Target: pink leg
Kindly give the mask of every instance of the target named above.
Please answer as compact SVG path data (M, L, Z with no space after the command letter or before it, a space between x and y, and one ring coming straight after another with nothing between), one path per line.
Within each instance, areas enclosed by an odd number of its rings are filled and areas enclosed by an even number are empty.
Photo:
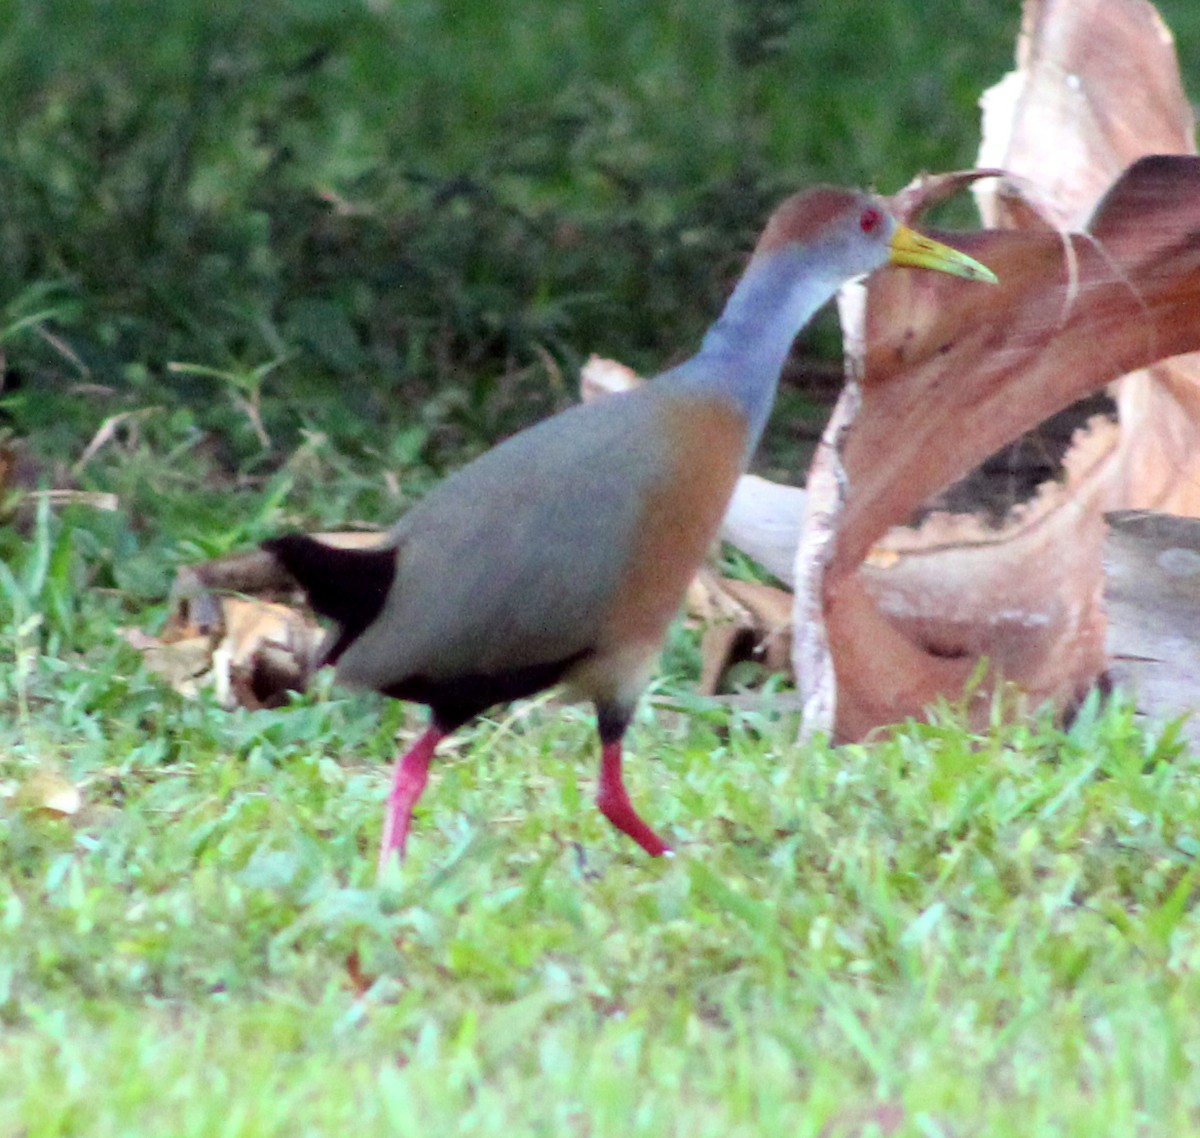
M378 874L383 875L393 851L397 851L402 862L413 810L426 785L429 765L437 745L446 733L431 725L395 765L392 788L389 796L378 860Z
M649 854L656 857L670 852L669 848L637 814L630 801L622 779L622 756L620 739L602 744L602 760L596 801L601 812L617 828L632 838Z

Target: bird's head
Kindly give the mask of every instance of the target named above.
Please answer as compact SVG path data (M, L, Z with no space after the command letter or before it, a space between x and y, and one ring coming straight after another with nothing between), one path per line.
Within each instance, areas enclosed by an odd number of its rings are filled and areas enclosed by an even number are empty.
M814 256L828 268L830 277L839 281L873 271L886 263L930 269L969 279L996 283L997 278L988 268L964 253L929 238L899 223L879 199L861 192L830 187L818 187L792 195L773 212L755 250L756 256L794 247Z

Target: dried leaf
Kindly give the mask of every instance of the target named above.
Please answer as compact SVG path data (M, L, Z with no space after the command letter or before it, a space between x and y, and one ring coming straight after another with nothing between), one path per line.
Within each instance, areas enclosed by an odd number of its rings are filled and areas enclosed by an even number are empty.
M120 505L118 496L113 492L87 491L66 488L31 491L28 496L33 502L43 498L55 505L80 505L107 512L116 512Z
M1113 499L1123 507L1200 517L1200 357L1194 353L1171 359L1123 377L1117 386L1116 398L1122 430L1118 455L1114 459L1120 486Z
M1141 0L1026 0L1017 51L1017 69L983 95L982 141L977 164L1009 171L1008 183L981 183L975 190L985 224L1027 228L1031 209L1053 228L1077 228L1091 212L1096 201L1135 159L1150 154L1194 153L1194 116L1183 89L1171 34L1152 5Z
M982 544L996 588L991 594L969 578L962 586L972 598L990 597L997 613L1012 613L1029 632L1018 647L997 636L1005 620L981 613L979 634L944 644L940 632L929 626L914 639L875 605L858 568L891 527L906 522L926 500L1026 429L1127 371L1165 355L1200 347L1200 326L1192 315L1200 303L1200 158L1149 158L1135 164L1100 203L1087 236L990 231L959 242L996 271L1002 285L972 297L928 275L881 273L873 280L866 324L860 407L840 455L848 488L844 509L836 517L836 549L822 578L823 612L838 678L837 734L853 738L874 726L918 713L935 695L957 696L983 654L1002 667L1005 676L1033 695L1069 703L1103 670L1099 567L1100 513L1113 502L1111 482L1074 506L1079 524L1058 537L1078 556L1077 572L1068 575L1061 551L1046 595L1034 604L1028 590L1038 572L1015 558L1024 541L1001 554L999 543ZM1076 616L1059 630L1073 640L1071 669L1058 668L1066 648L1044 638L1046 613L1056 608ZM927 586L949 605L945 569L939 565ZM819 455L811 480L831 456ZM983 543L981 526L975 521L975 542ZM1008 560L1008 578L997 571Z
M847 343L863 376L862 405L840 457L850 487L844 510L832 517L838 546L826 573L811 548L798 562L798 576L815 573L838 677L836 730L847 738L919 711L937 695L959 695L983 655L1033 698L1068 704L1104 670L1100 514L1117 503L1196 509L1200 432L1194 362L1174 360L1128 376L1120 384L1121 436L1098 427L1080 440L1063 486L1045 492L991 533L977 518L932 519L914 531L896 530L934 493L1047 415L1143 364L1200 346L1194 317L1200 293L1200 167L1192 157L1138 158L1148 150L1192 150L1192 122L1166 32L1150 6L1135 0L1105 2L1027 3L1019 73L985 101L989 121L980 163L1007 165L1014 173L1002 186L983 182L976 191L990 217L1025 230L953 238L994 269L1003 283L988 296L967 295L928 275L877 274L865 320L850 297ZM1067 235L1053 229L1089 216L1086 233ZM901 556L887 569L876 554L890 548ZM923 205L919 190L902 198L905 210ZM1132 162L1097 205L1095 198Z
M300 601L294 600L295 584L270 555L257 551L180 568L172 592L172 613L159 638L134 630L124 630L122 635L144 654L147 666L183 694L189 696L210 685L223 706L258 708L276 706L286 701L289 692L305 690L325 633ZM314 535L321 540L348 548L370 547L381 540L377 533L346 532ZM291 603L270 599L276 596L286 596ZM226 595L232 592L267 596Z
M24 457L24 448L20 442L6 432L0 432L0 499L18 484L20 466Z
M644 381L634 370L613 360L603 358L593 354L588 359L580 371L580 391L582 400L586 402L609 395L624 392L641 385Z
M697 691L704 695L715 695L719 690L722 677L735 661L739 642L746 633L746 627L739 622L725 620L708 624L703 633L700 646L701 671L697 684Z
M286 701L288 691L304 691L324 633L310 618L288 606L264 601L227 597L221 599L224 630L212 653L212 681L217 698L224 706L244 706L254 709L279 705Z
M24 810L54 817L65 818L77 815L83 807L83 798L78 788L60 773L51 769L41 768L34 771L19 787L16 794L16 801Z
M97 430L72 469L73 476L78 477L96 454L116 437L117 429L125 422L136 422L161 408L150 407L117 413L106 418Z
M346 975L351 989L356 997L364 997L369 991L375 982L375 978L367 975L362 968L361 957L356 947L347 954L345 961Z
M791 624L793 600L791 594L768 585L722 577L704 566L689 586L685 605L689 616L705 625L701 643L701 675L697 686L700 694L713 695L719 690L722 678L733 664L751 659L774 671L787 671L791 645Z
M790 666L794 597L786 591L764 583L725 578L723 584L726 591L732 598L742 604L753 619L751 657L771 671L787 671Z
M143 659L147 670L161 678L178 692L190 698L195 697L208 681L208 674L212 665L213 641L208 635L201 635L166 641L149 642L141 638L133 645L143 652Z

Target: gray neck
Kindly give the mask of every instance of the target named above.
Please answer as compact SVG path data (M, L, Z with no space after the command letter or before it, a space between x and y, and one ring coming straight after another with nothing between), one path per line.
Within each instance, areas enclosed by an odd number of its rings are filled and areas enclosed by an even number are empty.
M748 457L758 443L774 402L779 375L797 333L807 324L817 310L835 294L842 280L831 277L818 257L794 245L754 257L719 318L706 335L695 359L695 382L732 398L748 418Z

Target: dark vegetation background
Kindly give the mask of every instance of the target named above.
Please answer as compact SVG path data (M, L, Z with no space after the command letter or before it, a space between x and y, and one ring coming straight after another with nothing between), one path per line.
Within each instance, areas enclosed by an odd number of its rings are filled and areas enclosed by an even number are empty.
M977 95L1010 67L1019 6L978 0L828 5L807 0L610 0L606 3L281 0L271 4L112 0L8 0L0 43L0 333L3 424L23 442L19 467L25 482L71 482L121 494L127 554L140 527L171 532L178 557L221 551L280 521L273 507L285 501L300 525L389 520L444 469L575 396L577 366L593 350L653 373L689 351L716 313L774 199L817 179L896 189L918 171L971 165L978 139ZM777 467L789 466L789 440L820 414L803 388L788 391L771 440ZM1163 4L1192 73L1200 46L1200 11L1188 0ZM161 576L114 556L110 584L161 592ZM840 348L831 319L808 334L806 353L834 365ZM99 424L125 411L109 447L72 470Z

